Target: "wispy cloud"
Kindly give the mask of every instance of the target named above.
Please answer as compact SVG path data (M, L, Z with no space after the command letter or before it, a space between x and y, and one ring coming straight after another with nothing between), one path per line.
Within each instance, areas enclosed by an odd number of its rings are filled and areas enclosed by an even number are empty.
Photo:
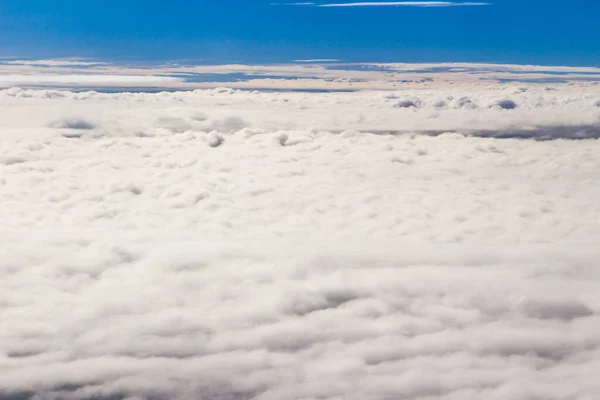
M310 63L327 62L325 63L334 62L338 62L341 60L337 59L303 59L299 60L294 60L295 63Z
M105 62L93 61L82 61L74 59L57 59L55 60L14 60L2 61L3 64L16 65L43 66L92 66L109 65Z
M293 3L270 3L270 5L277 6L315 6L317 5L313 2L295 2Z
M398 7L402 6L407 7L449 7L472 6L487 6L492 5L492 3L484 2L459 2L437 1L390 1L388 2L363 2L341 3L328 3L318 4L313 2L293 3L271 3L271 5L290 6L301 6L324 7Z

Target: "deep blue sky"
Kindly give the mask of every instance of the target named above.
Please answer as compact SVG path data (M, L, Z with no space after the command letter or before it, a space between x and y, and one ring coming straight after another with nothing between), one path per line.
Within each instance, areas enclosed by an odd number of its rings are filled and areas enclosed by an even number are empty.
M427 8L417 7L350 7L272 6L270 0L0 0L0 57L36 58L89 57L112 60L156 60L167 61L204 59L207 63L242 62L250 63L279 62L310 58L336 58L350 62L368 61L425 62L468 62L529 63L555 65L600 65L600 2L596 0L496 0L492 6Z

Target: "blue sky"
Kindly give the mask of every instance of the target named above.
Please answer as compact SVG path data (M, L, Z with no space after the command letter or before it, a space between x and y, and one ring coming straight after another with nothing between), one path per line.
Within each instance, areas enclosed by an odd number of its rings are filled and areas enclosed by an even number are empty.
M287 62L297 59L333 58L351 62L473 62L528 63L554 65L600 65L600 2L593 0L560 1L556 0L496 0L489 6L467 5L459 7L378 6L318 7L325 3L351 3L347 0L317 1L315 5L273 5L271 0L0 0L0 57L35 58L87 57L119 61L169 61L200 60L206 63L242 62L247 63Z

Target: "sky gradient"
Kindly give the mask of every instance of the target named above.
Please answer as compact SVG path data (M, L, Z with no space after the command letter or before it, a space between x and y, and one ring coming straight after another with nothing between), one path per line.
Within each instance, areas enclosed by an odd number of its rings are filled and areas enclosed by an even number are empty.
M567 3L555 0L497 0L487 6L478 1L460 4L449 2L410 3L405 5L367 4L363 2L349 6L349 1L326 1L289 5L263 0L174 0L167 2L163 0L0 0L0 58L95 58L116 61L191 61L209 63L254 63L287 62L299 59L337 59L349 62L480 62L600 66L600 26L597 22L600 6L596 1L578 0Z

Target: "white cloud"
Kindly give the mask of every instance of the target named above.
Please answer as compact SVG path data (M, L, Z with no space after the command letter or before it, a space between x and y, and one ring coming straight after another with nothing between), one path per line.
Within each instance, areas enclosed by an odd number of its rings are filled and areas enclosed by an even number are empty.
M166 93L107 93L11 89L0 91L0 375L0 398L73 399L240 398L261 400L312 399L532 399L566 400L592 398L600 391L595 372L600 366L600 311L597 239L600 235L599 140L574 140L586 129L596 138L600 124L597 86L575 85L534 86L483 84L432 86L421 90L344 93L270 93L221 89ZM558 140L500 139L511 133Z
M311 6L316 4L313 2L295 2L293 3L270 3L270 5L277 6Z
M294 60L294 62L299 63L313 63L332 62L338 62L341 60L337 59L304 59L302 60Z
M343 3L335 3L319 4L318 7L381 7L388 6L427 7L443 7L466 6L484 6L491 5L491 3L475 2L448 2L426 1L407 1L405 2L365 2Z
M89 67L96 66L109 65L109 63L102 62L96 61L86 61L76 60L65 59L61 60L16 60L4 61L0 62L4 64L22 65L41 66L85 66Z
M115 75L93 75L89 74L51 75L34 75L12 74L10 75L0 75L0 86L25 85L61 85L59 84L70 85L129 85L133 86L137 84L147 85L148 84L165 84L179 82L183 79L173 77L151 76Z
M399 7L397 6L414 7L446 7L469 6L485 6L492 5L492 3L482 2L459 2L437 1L386 1L382 2L362 2L340 3L327 3L319 4L311 2L301 3L270 3L274 5L312 6L319 7L379 7L392 6Z
M189 65L129 66L125 65L77 66L52 66L32 64L28 65L0 64L0 87L23 86L76 87L98 87L102 88L135 86L140 88L203 89L220 87L224 85L235 88L260 89L369 90L410 89L447 86L458 83L463 87L473 87L495 81L514 81L524 84L569 82L590 85L600 81L600 69L592 67L578 67L453 63L412 64L400 63L333 63L333 59L314 59L286 64L266 65ZM222 75L221 79L211 78L215 74ZM229 82L225 82L227 73L231 75Z

